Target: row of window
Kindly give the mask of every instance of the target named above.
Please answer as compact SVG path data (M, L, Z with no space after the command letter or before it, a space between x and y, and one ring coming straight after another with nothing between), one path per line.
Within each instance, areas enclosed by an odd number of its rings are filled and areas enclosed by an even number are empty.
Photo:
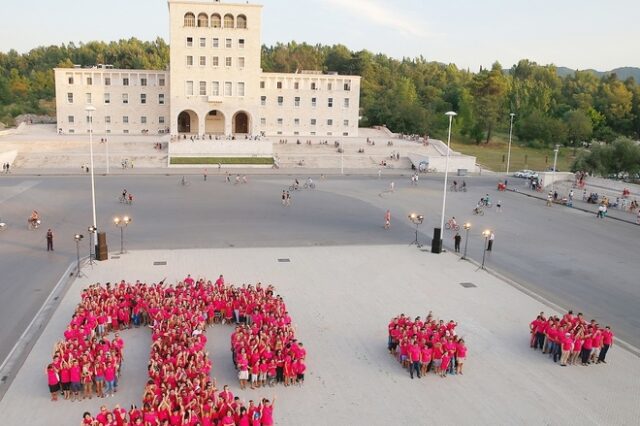
M211 38L211 48L220 48L220 38ZM233 48L233 38L224 38L224 48ZM199 37L199 47L203 48L207 47L207 39L204 37ZM194 37L188 36L186 39L186 47L193 47L194 43ZM237 39L237 47L243 49L245 46L245 39Z
M309 90L320 90L320 84L317 82L309 82ZM343 91L351 91L351 80L346 80L343 84ZM334 87L333 82L327 82L326 87L326 91L332 91ZM283 81L276 81L276 89L283 89L284 86ZM297 82L293 82L293 90L300 90L300 82L295 81ZM266 82L261 80L260 85L261 90L266 88Z
M275 123L279 126L284 126L284 118L277 118ZM300 126L300 118L293 118L293 126ZM319 123L316 118L312 118L310 121L310 126L315 126ZM326 119L326 126L334 126L334 120L332 119ZM266 118L262 117L260 120L260 124L265 127L267 124ZM349 126L349 120L345 119L343 123L344 128Z
M223 82L222 87L219 81L212 81L209 88L206 81L201 81L197 82L191 81L186 81L186 95L189 96L197 95L202 96L225 96L227 97L234 96L234 85L235 87L235 96L241 97L245 97L245 82L238 82L234 84L233 82Z
M103 93L103 100L104 104L110 104L112 100L111 93ZM92 104L93 98L92 93L85 93L85 104ZM121 98L122 104L129 104L129 93L122 93ZM160 93L162 94L158 94L158 105L165 105L165 94ZM67 92L67 101L70 105L74 103L74 94L71 92ZM147 94L142 93L144 94L140 94L140 104L147 104L148 99Z
M217 28L230 28L247 29L247 19L245 15L241 14L235 17L231 14L225 14L223 19L219 13L212 14L210 18L206 13L198 13L197 21L194 13L188 12L184 15L184 27L199 27L204 28L208 27ZM221 25L224 21L224 27Z
M130 77L123 77L121 83L122 81L122 86L129 86L131 82ZM148 79L145 77L140 77L140 86L148 86ZM104 85L108 86L112 85L112 78L104 76ZM88 86L93 85L93 77L86 77L85 81ZM158 86L165 86L165 77L160 77L158 80ZM68 76L68 84L73 85L75 81L74 76ZM135 80L133 83L135 84Z
M211 66L216 67L220 67L220 61L218 56L211 57ZM245 68L245 57L238 57L236 61L238 68ZM233 57L225 57L224 67L233 67ZM203 67L207 65L207 56L199 56L199 66ZM194 65L194 57L189 55L190 56L186 56L186 66L190 67Z
M75 115L68 115L68 124L75 124ZM146 116L140 116L140 124L147 124L148 121ZM122 124L129 124L129 116L122 116ZM165 124L165 116L158 116L158 124ZM111 116L105 116L104 119L105 124L111 124ZM88 124L90 121L90 117L86 115L86 123Z
M301 103L301 97L293 97L293 107L300 107ZM283 96L277 96L277 106L285 106L285 100ZM343 108L350 108L350 98L343 98ZM312 108L317 108L318 100L315 96L310 99ZM260 96L260 102L261 106L267 106L267 96ZM327 98L327 108L333 108L334 104L334 98Z

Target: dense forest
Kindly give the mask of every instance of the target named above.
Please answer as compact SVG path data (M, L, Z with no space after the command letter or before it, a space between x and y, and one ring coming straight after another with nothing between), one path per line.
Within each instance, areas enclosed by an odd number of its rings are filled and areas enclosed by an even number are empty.
M327 46L292 43L262 47L262 66L265 71L288 72L313 69L362 76L361 97L362 126L386 124L392 131L443 136L448 122L443 112L450 110L458 112L454 130L457 135L480 144L489 142L495 133L509 131L509 112L515 112L514 133L519 139L535 146L550 146L557 143L576 147L592 140L610 142L621 136L640 139L640 86L632 77L622 81L612 74L599 77L588 71L571 73L561 77L554 65L540 65L525 59L508 69L495 62L491 68L473 71L459 69L454 65L428 61L422 57L400 60L363 50L356 53L341 45ZM54 94L53 66L69 67L75 64L86 66L105 62L119 68L165 69L169 63L169 46L161 39L149 42L132 39L109 43L95 42L36 48L22 55L14 51L0 54L0 121L10 124L13 117L23 113L51 113Z

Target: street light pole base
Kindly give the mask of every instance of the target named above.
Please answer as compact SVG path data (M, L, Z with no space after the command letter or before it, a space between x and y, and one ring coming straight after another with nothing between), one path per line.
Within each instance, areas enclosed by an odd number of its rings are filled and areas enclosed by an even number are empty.
M441 228L434 228L433 237L431 247L431 252L436 254L440 254L442 251L442 243Z

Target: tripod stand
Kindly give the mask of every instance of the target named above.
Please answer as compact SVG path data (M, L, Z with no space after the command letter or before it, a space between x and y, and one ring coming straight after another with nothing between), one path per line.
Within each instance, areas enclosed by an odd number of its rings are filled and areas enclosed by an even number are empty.
M414 240L408 245L410 246L415 244L418 248L422 247L418 240L418 229L419 225L423 223L424 217L423 215L418 215L414 213L413 213L409 215L409 217L410 221L415 224L415 235Z
M79 246L80 242L83 238L84 237L80 234L76 234L74 237L75 243L76 241L77 257L77 269L76 278L79 278L85 276L82 272L81 269L80 254L80 250Z
M95 263L95 250L94 237L96 229L92 226L91 225L88 229L90 238L89 252L88 263L90 265L94 265Z

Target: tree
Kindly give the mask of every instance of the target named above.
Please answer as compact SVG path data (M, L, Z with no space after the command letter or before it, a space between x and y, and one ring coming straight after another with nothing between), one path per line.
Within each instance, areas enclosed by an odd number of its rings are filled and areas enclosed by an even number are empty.
M570 144L576 148L581 142L586 141L590 138L593 132L593 126L590 117L582 110L571 110L564 115L564 119L567 131L567 138Z
M497 122L499 117L505 113L505 104L507 89L507 81L500 64L497 62L493 64L491 71L482 71L474 76L471 86L471 92L474 98L474 108L477 119L481 123L486 134L486 144L491 140L492 132Z

